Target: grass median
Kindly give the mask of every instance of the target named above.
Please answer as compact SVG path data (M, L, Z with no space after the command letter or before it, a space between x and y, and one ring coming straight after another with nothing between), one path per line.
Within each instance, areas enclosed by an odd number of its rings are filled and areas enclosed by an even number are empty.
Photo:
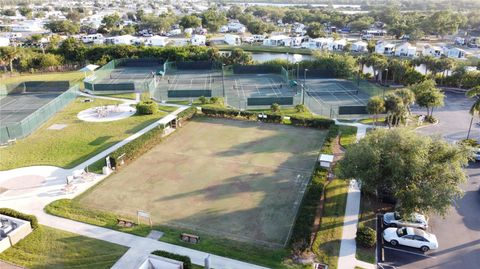
M110 268L129 248L95 239L90 238L44 226L40 226L18 243L0 254L0 259L20 266L33 269L48 268L53 269L68 268L89 269L87 268L105 269Z

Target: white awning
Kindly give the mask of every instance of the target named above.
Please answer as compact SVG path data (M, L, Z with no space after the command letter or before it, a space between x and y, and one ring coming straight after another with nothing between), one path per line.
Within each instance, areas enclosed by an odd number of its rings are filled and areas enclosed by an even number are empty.
M92 71L96 70L99 66L98 65L90 64L86 66L79 70L81 72L85 72Z

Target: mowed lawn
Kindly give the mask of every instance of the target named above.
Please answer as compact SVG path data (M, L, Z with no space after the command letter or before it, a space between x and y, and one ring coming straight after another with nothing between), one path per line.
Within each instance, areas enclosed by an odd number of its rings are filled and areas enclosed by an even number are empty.
M86 103L81 101L85 98L77 98L30 135L23 139L19 139L16 144L5 148L0 148L0 170L7 170L22 167L36 165L51 165L66 168L70 168L86 160L92 156L138 131L167 114L166 112L160 112L154 115L137 115L124 119L116 121L95 123L82 121L77 118L77 114L81 111L93 107L120 103L115 101L100 99L96 99L92 102ZM60 130L47 129L54 124L64 124L67 126Z
M325 131L288 126L253 122L205 118L196 118L144 155L75 200L81 205L88 208L114 212L121 215L134 217L137 210L149 211L155 224L200 231L205 233L253 243L263 243L280 246L284 244L288 236L304 190L309 179L325 135Z
M61 269L65 268L88 269L93 268L97 269L110 268L129 248L122 246L99 240L90 238L44 226L40 226L25 238L12 247L0 254L0 259L20 266L32 269Z

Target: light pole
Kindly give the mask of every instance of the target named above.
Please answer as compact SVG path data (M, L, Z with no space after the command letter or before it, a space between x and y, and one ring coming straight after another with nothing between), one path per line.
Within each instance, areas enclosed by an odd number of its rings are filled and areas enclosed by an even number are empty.
M384 86L387 86L388 72L389 71L387 67L386 70L385 68L386 74L384 82Z
M306 79L306 74L309 70L305 68L304 71L304 82L302 88L302 105L306 104L305 103L305 95Z
M228 105L227 98L225 90L224 74L224 70L225 64L222 64L222 79L223 93L224 101L225 105Z
M297 66L297 70L296 79L298 82L299 78L299 62L297 62L296 64Z

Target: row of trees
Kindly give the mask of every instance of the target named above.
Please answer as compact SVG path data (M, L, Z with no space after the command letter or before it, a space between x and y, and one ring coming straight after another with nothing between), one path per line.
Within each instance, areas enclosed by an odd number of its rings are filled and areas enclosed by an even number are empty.
M141 9L134 13L128 13L124 19L117 14L105 16L101 27L97 30L102 33L117 34L130 34L136 31L146 29L160 33L169 31L174 24L178 24L183 28L193 28L203 26L211 32L217 32L222 25L226 24L228 18L237 19L244 24L252 34L262 34L269 33L278 29L278 21L285 23L303 23L307 25L308 34L312 37L326 36L325 26L335 26L339 28L347 27L356 32L368 29L377 21L384 22L389 33L399 38L404 35L409 35L412 40L420 39L427 34L435 34L439 36L456 33L460 27L480 27L480 21L476 15L480 15L480 11L475 11L465 14L448 10L433 12L400 12L400 8L396 6L385 7L366 14L345 14L331 10L309 7L281 7L253 6L246 8L234 5L226 12L216 8L210 8L202 13L179 16L172 12L168 12L160 15L146 15ZM80 19L86 15L85 10L78 8L68 12L66 22L56 21L47 24L46 27L56 33L74 34L88 30L89 26L81 28L79 24ZM136 22L136 26L122 26L125 18Z
M410 106L415 103L420 107L425 108L427 113L424 119L430 122L434 122L433 112L434 108L440 107L444 105L444 94L437 88L434 80L428 79L407 88L399 89L389 93L382 97L378 96L375 96L370 99L367 104L367 111L374 116L374 124L376 124L379 114L386 114L386 122L389 127L398 126L401 122L405 123L407 118L411 114Z

